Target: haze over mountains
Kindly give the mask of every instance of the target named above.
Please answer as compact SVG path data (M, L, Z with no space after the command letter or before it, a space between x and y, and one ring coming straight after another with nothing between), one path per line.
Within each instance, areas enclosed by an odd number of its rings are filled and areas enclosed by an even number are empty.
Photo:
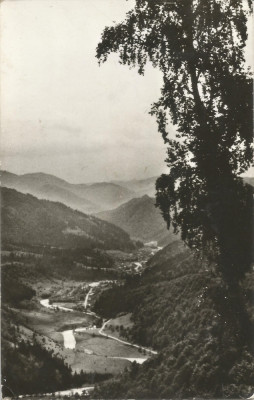
M116 184L126 188L132 191L138 196L135 197L142 197L143 195L147 195L151 197L155 197L155 185L157 177L155 176L156 177L152 177L145 179L139 180L133 179L135 180L123 181L114 181L112 182Z
M8 188L12 188L24 194L28 193L41 199L60 202L71 208L88 214L92 213L101 219L117 226L125 231L135 240L141 240L142 242L157 241L161 247L177 239L173 233L168 231L159 210L155 208L155 199L149 196L154 196L155 192L155 185L156 177L139 180L93 183L89 184L72 184L55 176L42 173L36 173L21 175L17 175L3 170L1 177L2 186ZM33 204L32 209L35 202L30 196L23 197L17 194L16 196L23 204L26 201ZM44 209L46 202L37 203L37 209L40 205ZM3 196L10 196L10 192L6 191Z
M22 193L28 193L41 199L60 202L73 209L88 214L92 214L119 227L125 231L135 240L140 240L144 242L157 241L160 246L165 246L178 238L172 232L166 229L166 225L160 213L159 209L155 208L155 187L156 177L139 180L104 182L85 184L73 184L66 181L55 176L43 173L33 173L21 175L17 175L6 171L1 172L1 183L3 187L12 188ZM243 178L247 183L253 186L253 178Z
M158 208L155 207L155 200L147 195L145 195L140 198L135 198L113 210L106 211L98 213L97 216L102 219L112 223L120 227L128 233L134 239L141 240L144 242L157 241L160 246L165 246L178 238L170 229L169 232Z

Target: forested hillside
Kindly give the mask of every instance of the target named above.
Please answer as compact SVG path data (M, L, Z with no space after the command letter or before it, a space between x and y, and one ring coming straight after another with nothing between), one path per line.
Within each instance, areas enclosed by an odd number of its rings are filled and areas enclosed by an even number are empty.
M224 315L218 313L215 301L222 304L223 313L230 312L228 303L223 294L223 286L221 280L214 273L213 265L206 260L198 259L180 242L174 242L152 258L149 267L144 275L136 281L132 280L122 288L116 288L102 294L101 298L96 302L96 311L102 312L107 319L121 312L132 312L134 326L128 333L128 338L143 345L150 346L158 350L159 354L141 366L133 365L131 372L96 389L96 398L114 398L182 398L198 396L203 397L237 397L250 395L254 377L254 371L253 358L244 346L239 346L237 332L228 324L223 323ZM245 282L245 301L250 312L252 308L253 290L253 273L248 276Z
M105 211L97 214L99 218L103 219L120 227L130 234L132 238L141 240L144 242L157 241L160 246L166 245L178 238L173 234L172 229L168 230L163 219L160 211L155 206L155 200L145 194L143 197L133 199L113 210Z
M85 248L93 248L129 250L135 248L135 244L130 239L129 235L118 227L94 217L86 215L78 211L75 211L63 204L44 200L39 200L31 195L20 193L12 189L2 188L2 200L1 204L2 222L2 240L3 244L8 243L53 246L68 248L78 247Z
M68 389L72 387L78 387L88 383L91 385L95 380L100 381L111 376L108 374L94 374L82 372L78 374L73 374L71 369L63 360L59 355L57 356L51 351L46 350L37 340L35 333L33 336L33 340L30 342L23 341L21 331L18 326L8 325L5 329L5 333L8 327L9 342L6 338L2 341L1 370L3 381L2 390L3 396L11 396L13 399L22 394L26 395L36 393L50 393L59 390Z

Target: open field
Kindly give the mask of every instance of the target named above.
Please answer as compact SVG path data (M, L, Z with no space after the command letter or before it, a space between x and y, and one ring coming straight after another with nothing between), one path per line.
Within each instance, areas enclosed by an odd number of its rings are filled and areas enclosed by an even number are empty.
M67 329L75 328L79 326L87 326L93 322L94 317L80 312L72 312L56 311L47 309L42 311L30 311L22 310L22 314L25 319L27 326L32 328L36 332L46 335L52 332L60 332Z
M130 362L128 360L118 359L112 359L108 357L104 356L91 355L87 354L83 351L75 351L66 349L65 352L66 353L64 358L67 363L71 366L73 371L79 372L82 370L88 373L103 373L118 374L123 371L126 367L130 366Z
M73 371L79 372L82 370L85 372L109 373L116 374L122 371L130 365L130 361L122 358L142 358L142 354L136 348L120 343L109 338L100 336L99 329L95 329L88 328L93 325L96 319L92 316L79 312L70 312L56 311L44 308L38 311L22 310L21 317L25 326L21 328L22 335L24 339L33 340L34 331L36 334L36 340L40 342L46 349L63 358L66 363L70 365ZM88 327L87 331L81 332L74 332L76 343L76 349L64 349L62 331L68 329L74 329L77 327ZM121 357L121 358L110 358L112 357Z
M62 358L65 362L71 366L73 372L79 373L82 370L88 373L105 373L116 374L124 370L125 366L130 366L130 362L128 360L116 359L111 359L110 350L114 356L116 353L119 343L102 338L92 337L92 335L85 335L90 338L89 343L76 337L81 335L75 335L77 342L76 350L68 349L63 348L63 337L61 333L53 332L48 336L42 335L43 334L36 335L36 340L41 344L49 351L53 351L54 354ZM22 327L21 330L23 339L28 339L32 340L33 336L33 331L27 328ZM108 350L103 354L102 348L106 347L106 342L112 342ZM119 354L128 356L129 353L123 351ZM100 344L98 339L102 342Z
M138 350L138 349L121 343L109 338L98 335L98 330L94 329L95 330L90 330L86 332L75 332L75 336L77 344L76 349L86 349L92 352L93 354L108 357L115 357L120 356L118 357L135 358L142 358L142 356Z
M13 316L17 323L19 330L21 339L32 343L36 341L53 354L63 359L65 363L69 365L73 372L78 372L108 374L116 375L124 371L125 368L131 366L131 359L143 359L144 354L140 353L138 349L101 335L99 332L100 328L92 328L98 323L103 323L94 315L90 315L80 311L76 311L74 307L81 306L81 311L84 304L87 293L91 290L90 281L77 281L58 278L54 277L50 279L43 277L39 280L34 279L34 277L28 274L21 280L36 291L36 295L20 309L12 308ZM98 285L94 285L87 302L88 310L86 311L91 312L91 306L99 294L113 284L113 281L105 280ZM76 343L76 348L65 348L64 343L64 339L62 331L73 330ZM52 303L67 308L74 309L74 311L68 311L56 310L44 307L39 302L48 298ZM128 327L132 325L129 315L121 316L112 321L112 325ZM88 329L82 332L75 332L75 329L80 327ZM117 333L112 335L117 337ZM92 282L97 284L98 281Z
M133 322L131 320L131 313L129 313L120 316L116 318L111 319L109 325L114 326L114 327L119 326L120 328L121 324L125 329L127 328L131 328L133 326Z

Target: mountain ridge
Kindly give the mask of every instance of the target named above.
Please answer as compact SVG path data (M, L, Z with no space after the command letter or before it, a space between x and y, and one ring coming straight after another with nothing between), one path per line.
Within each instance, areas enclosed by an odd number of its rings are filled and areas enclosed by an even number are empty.
M2 243L30 243L35 245L58 246L66 248L75 247L112 249L129 250L135 248L135 244L130 239L129 235L120 228L107 222L73 209L59 202L54 202L47 200L41 200L30 194L24 194L13 189L1 188L2 233Z
M101 212L96 214L98 217L114 224L120 227L130 234L131 237L136 240L140 240L144 242L157 241L159 245L165 245L179 238L171 231L173 229L167 230L165 222L158 208L155 207L155 200L147 195L143 195L142 197L132 199L129 201L112 210Z
M29 193L41 199L53 201L59 201L66 205L86 213L98 212L107 209L113 208L128 200L134 196L134 192L126 188L110 182L103 182L84 184L74 184L50 174L40 173L35 173L19 175L11 173L7 171L1 171L1 186L12 188L24 193ZM47 190L50 186L51 190Z

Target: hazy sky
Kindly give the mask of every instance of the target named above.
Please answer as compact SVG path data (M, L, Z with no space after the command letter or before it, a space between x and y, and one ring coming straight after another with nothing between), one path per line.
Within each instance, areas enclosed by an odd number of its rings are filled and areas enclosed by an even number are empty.
M144 77L139 76L135 70L119 65L117 55L112 55L106 63L99 67L95 55L95 50L104 27L124 18L126 11L132 7L133 1L117 0L4 0L1 5L2 86L1 91L1 150L2 168L17 173L36 172L41 171L54 174L73 182L99 181L117 179L142 178L160 174L165 168L165 147L156 125L155 119L148 114L151 103L157 100L160 94L161 76L158 71L149 66Z

